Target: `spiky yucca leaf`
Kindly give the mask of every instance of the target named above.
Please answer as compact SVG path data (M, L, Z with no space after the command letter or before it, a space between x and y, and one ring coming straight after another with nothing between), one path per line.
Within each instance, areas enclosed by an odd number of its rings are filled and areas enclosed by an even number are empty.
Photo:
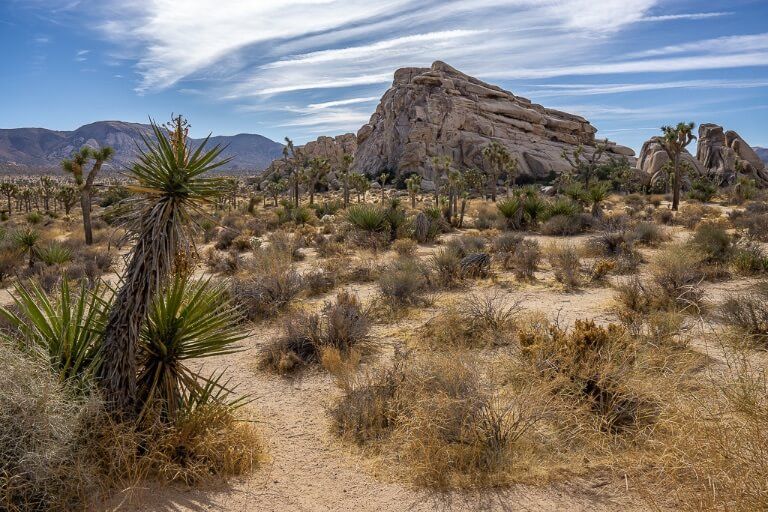
M15 311L4 307L0 308L0 314L14 329L0 335L3 341L15 344L28 351L38 351L48 358L52 369L58 376L59 380L77 385L84 382L92 375L97 363L97 355L112 294L106 286L99 282L92 290L83 281L77 290L71 290L67 279L62 279L57 296L52 298L37 283L17 284L11 294L15 305Z
M242 349L236 343L247 336L240 326L240 312L228 300L225 287L207 280L191 281L183 277L176 277L167 289L156 297L149 308L146 321L141 332L139 351L138 395L144 412L160 408L161 417L172 419L197 404L228 395L219 376L206 377L189 365L189 361L233 353Z
M383 209L374 205L364 204L358 204L350 207L347 212L347 220L354 226L359 229L370 232L380 232L385 230L387 226L387 212Z

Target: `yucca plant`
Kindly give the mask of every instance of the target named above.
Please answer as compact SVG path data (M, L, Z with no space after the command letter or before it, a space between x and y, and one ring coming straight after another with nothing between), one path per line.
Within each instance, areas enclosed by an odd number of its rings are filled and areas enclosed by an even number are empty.
M379 207L374 205L364 204L357 204L350 207L347 211L347 220L355 227L364 231L373 232L381 232L385 230L387 226L387 215L386 211Z
M77 385L84 383L93 373L96 367L98 350L112 295L111 290L101 283L90 289L84 281L76 290L71 290L67 280L62 278L57 296L52 298L37 283L17 284L11 294L15 308L0 308L0 314L13 329L0 334L3 341L15 344L24 350L42 353L49 360L51 368L61 381Z
M581 206L570 199L565 197L559 197L549 203L544 211L543 220L547 220L558 215L568 217L573 217L582 211Z
M180 252L194 252L194 240L189 230L194 226L193 216L205 216L203 207L227 192L226 182L216 178L207 178L202 175L227 163L230 159L219 159L224 148L219 145L206 152L207 138L194 150L189 147L187 139L189 126L182 116L177 116L165 131L152 121L153 138L143 137L145 148L128 173L130 180L128 189L135 194L130 198L132 216L125 219L129 232L136 241L131 251L126 269L106 326L98 377L108 407L119 416L137 413L136 399L137 351L141 328L151 302L168 279L176 254Z
M57 243L53 243L36 249L36 254L39 259L47 265L63 264L72 260L73 253L69 248Z
M520 229L523 223L525 214L523 200L519 197L513 196L498 202L497 207L499 211L505 219L507 227L511 229Z
M13 241L16 246L28 255L28 263L29 267L33 267L37 246L40 236L38 232L33 230L30 228L23 228L13 233Z
M176 276L164 293L157 295L149 307L146 321L141 331L139 350L138 398L144 414L149 411L159 412L161 419L172 420L198 403L227 393L215 375L207 377L189 366L189 361L228 354L241 350L237 343L248 335L241 328L241 312L229 301L225 286L205 280L191 281L187 278Z

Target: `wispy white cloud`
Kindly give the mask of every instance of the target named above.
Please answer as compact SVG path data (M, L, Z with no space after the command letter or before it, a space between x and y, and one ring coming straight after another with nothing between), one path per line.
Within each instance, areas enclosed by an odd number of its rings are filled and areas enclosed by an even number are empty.
M320 103L316 103L307 105L307 109L312 110L318 110L354 104L377 102L380 98L377 96L372 96L370 97L366 97L352 98L341 100L337 100Z
M732 15L732 12L704 12L700 13L690 13L666 15L648 16L640 19L639 21L646 22L674 21L679 20L699 20Z
M768 80L728 80L709 79L705 80L691 80L660 82L636 83L579 84L534 84L525 86L532 89L531 93L538 97L586 96L615 94L672 89L737 89L764 88L768 87Z

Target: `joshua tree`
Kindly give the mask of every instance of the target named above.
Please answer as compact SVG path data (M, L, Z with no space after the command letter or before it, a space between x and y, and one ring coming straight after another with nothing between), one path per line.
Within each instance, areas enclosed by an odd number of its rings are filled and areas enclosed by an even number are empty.
M39 233L29 228L28 228L17 231L13 238L15 245L28 255L28 265L30 268L34 266L34 261L37 248L37 244L39 240Z
M361 199L365 201L365 196L371 185L369 180L364 174L354 173L351 177L351 182L357 194L358 203L362 202Z
M329 161L324 158L313 158L309 160L307 171L305 174L310 200L308 201L310 205L314 204L314 200L315 188L320 181L325 178L331 168Z
M50 211L50 200L55 197L57 189L57 185L54 181L50 176L41 176L40 179L40 191L43 201L44 209L46 212Z
M434 172L434 177L435 189L434 194L435 206L439 206L439 199L442 186L444 181L444 177L447 178L449 172L453 161L450 157L447 156L441 157L436 156L432 158L432 164Z
M80 195L78 189L71 185L66 185L61 187L57 193L57 198L61 203L65 211L65 215L69 215L72 207L75 205Z
M411 207L414 208L416 207L416 198L421 189L421 183L422 179L420 175L414 174L405 180L405 182L411 201Z
M350 190L349 176L351 167L354 157L347 153L343 153L341 171L342 176L343 194L343 198L344 206L346 209L349 205L349 188Z
M672 163L673 181L673 198L672 209L677 212L679 205L682 169L680 158L682 153L689 144L697 138L693 134L695 123L691 122L687 123L681 122L674 127L670 126L664 126L660 129L664 134L654 138L664 149Z
M286 144L283 149L283 158L290 170L289 182L293 190L294 202L297 208L300 203L300 184L303 178L307 162L304 154L300 149L295 147L293 142L290 138L285 137Z
M598 182L589 188L587 195L592 206L591 213L594 218L598 218L602 216L602 211L600 207L601 203L607 198L609 191L609 184L604 182Z
M85 242L88 246L93 243L91 219L90 215L91 211L91 198L94 182L104 162L111 158L115 151L110 147L105 147L97 150L93 150L87 147L84 147L70 159L66 159L62 162L62 166L65 171L71 173L80 192L80 196L84 230L85 238ZM94 160L92 167L88 175L84 177L83 172L83 168L91 158Z
M12 213L12 199L18 192L18 187L14 182L5 181L0 184L0 193L6 198L7 204L8 215L10 216Z
M379 175L378 182L380 183L381 187L381 202L383 205L385 198L384 189L386 181L388 180L389 176L387 173L382 173Z
M507 168L511 160L511 156L505 147L497 141L493 141L482 150L482 155L486 162L486 170L488 174L491 187L490 186L491 199L496 202L497 184L498 180L503 170Z
M515 183L517 176L519 165L519 163L516 157L510 157L509 161L506 168L506 194L508 198L511 193L511 190Z
M585 187L589 189L590 183L598 168L601 159L608 145L608 138L597 143L594 150L591 154L586 155L584 146L580 143L570 156L564 148L561 155L571 166L575 175L584 181Z
M226 184L220 179L202 177L205 173L224 165L229 159L218 160L223 149L219 146L205 152L208 138L193 151L188 147L187 138L189 126L182 116L177 116L167 127L167 133L152 120L153 138L144 137L145 148L127 175L133 180L129 188L136 193L132 198L131 215L126 221L129 231L136 241L129 255L121 286L109 313L100 354L101 362L97 376L107 405L118 416L133 416L136 412L137 348L141 327L147 315L149 305L172 271L175 258L180 251L194 251L194 240L189 231L193 215L202 213L202 207L226 193Z

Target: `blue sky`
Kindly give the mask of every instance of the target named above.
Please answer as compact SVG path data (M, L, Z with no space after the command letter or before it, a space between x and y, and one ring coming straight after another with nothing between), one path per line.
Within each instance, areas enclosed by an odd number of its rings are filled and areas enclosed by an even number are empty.
M542 104L586 116L605 136L636 149L662 125L681 121L714 122L736 130L752 145L768 146L768 8L766 0L735 0L727 2L672 0L269 0L0 0L0 128L37 126L68 130L92 121L110 119L145 122L148 115L163 120L180 111L191 120L193 135L259 133L278 141L287 135L298 141L357 130L367 120L398 67L427 65L441 59L461 70Z

